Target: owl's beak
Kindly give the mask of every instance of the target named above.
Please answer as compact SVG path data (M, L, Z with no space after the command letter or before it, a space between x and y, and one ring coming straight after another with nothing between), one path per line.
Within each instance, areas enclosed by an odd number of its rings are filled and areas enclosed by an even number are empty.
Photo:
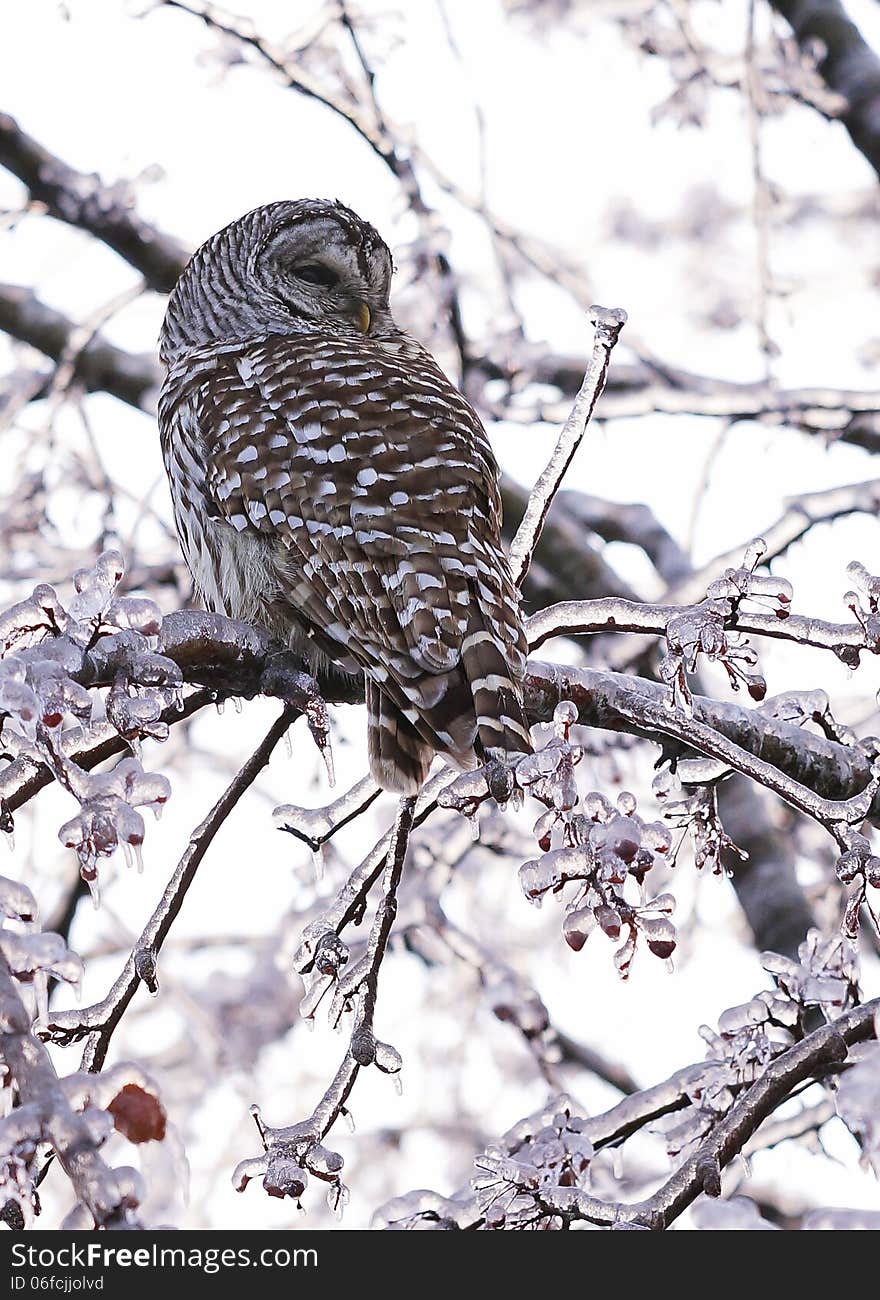
M358 307L355 319L358 327L365 335L369 329L371 321L371 313L368 304L361 302Z

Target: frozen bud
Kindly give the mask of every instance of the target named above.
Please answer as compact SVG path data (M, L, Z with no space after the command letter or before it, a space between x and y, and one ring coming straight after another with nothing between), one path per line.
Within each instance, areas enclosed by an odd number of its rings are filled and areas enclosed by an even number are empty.
M270 1196L278 1198L290 1197L298 1202L308 1185L308 1172L302 1168L286 1146L281 1143L269 1148L267 1169L263 1181L263 1188Z
M327 931L320 937L315 948L314 961L315 968L321 975L335 976L347 963L349 959L349 951L346 945L334 931Z
M579 717L577 706L571 701L566 700L559 703L554 710L553 723L562 732L563 738L567 739L569 728L577 722Z
M101 553L96 560L93 572L95 581L109 588L115 587L121 580L125 572L125 563L122 554L118 551L111 548Z
M597 922L603 931L609 938L614 939L619 937L622 923L619 912L614 908L606 904L600 904L593 911Z
M676 931L671 922L665 917L655 917L653 918L643 918L640 922L640 927L648 945L649 950L656 956L664 960L671 956L676 946Z
M533 828L533 834L538 842L540 848L545 852L550 849L552 841L552 831L558 820L558 812L554 809L550 809L542 814L537 820Z
M177 689L183 685L182 669L171 659L158 653L145 652L137 654L132 663L130 672L131 680L142 686L153 686Z
M624 863L632 863L641 845L641 826L630 817L618 815L606 824L596 824L592 829L590 835L590 844L599 853L610 853Z
M718 1025L720 1033L726 1037L732 1037L743 1030L766 1022L768 1015L768 1010L765 1004L758 998L754 998L750 1002L729 1008L719 1018Z
M375 1038L371 1030L365 1026L360 1026L353 1035L350 1046L351 1055L360 1066L367 1066L373 1063L376 1058L376 1052L377 1046Z
M267 1157L263 1155L259 1157L248 1158L240 1161L233 1172L232 1182L236 1191L243 1192L253 1178L261 1177L266 1173L267 1165Z
M626 817L630 817L635 813L637 806L637 801L634 795L630 792L626 791L622 791L617 798L617 806L620 812Z
M563 922L563 933L566 943L576 952L581 950L590 934L596 926L596 920L593 910L588 907L582 907L567 913Z
M561 811L569 811L577 805L579 796L571 764L567 763L562 766L562 770L552 783L553 806Z
M642 843L644 847L659 855L667 855L671 850L673 842L673 836L671 830L659 823L653 822L642 826Z
M23 883L0 876L0 912L7 918L29 923L36 919L38 912L36 900L30 890Z
M127 739L131 739L154 729L160 720L163 707L162 701L154 696L137 696L131 697L122 692L111 692L106 709L108 719L120 734ZM158 740L165 737L152 737Z
M1 676L0 681L0 712L8 714L16 721L27 726L35 721L40 711L40 702L34 691L23 682L13 680L8 676Z
M140 947L135 950L134 961L135 972L150 994L154 995L158 993L159 989L157 961L155 949Z
M138 1170L127 1166L120 1166L110 1172L105 1195L98 1197L101 1208L108 1216L120 1208L137 1208L142 1202L145 1192L143 1179Z
M305 1165L309 1171L317 1177L326 1180L336 1179L344 1165L343 1157L339 1153L326 1148L319 1144L315 1144L307 1153L304 1158Z
M114 599L109 604L104 615L104 622L121 630L134 630L146 636L158 635L161 625L161 613L156 603L148 598L126 596Z
M387 1074L398 1074L402 1068L402 1058L399 1052L391 1045L380 1041L375 1041L374 1063L381 1072Z
M585 815L595 822L605 822L611 819L615 814L615 808L606 797L599 792L594 791L589 793L584 797L583 804Z

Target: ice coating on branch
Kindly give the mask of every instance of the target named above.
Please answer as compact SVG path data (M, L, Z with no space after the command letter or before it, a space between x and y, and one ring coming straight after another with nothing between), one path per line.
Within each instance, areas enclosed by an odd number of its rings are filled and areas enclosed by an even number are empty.
M869 650L875 654L880 653L880 577L871 574L864 565L857 561L853 561L847 567L847 574L856 585L858 591L845 593L845 601L862 627ZM857 667L859 662L859 652L851 648L841 647L837 650L839 655L850 667Z
M348 1199L348 1190L339 1178L345 1162L340 1154L324 1146L313 1124L309 1122L275 1130L263 1124L257 1106L251 1107L266 1150L261 1156L241 1161L233 1173L233 1186L243 1192L254 1178L262 1177L262 1186L268 1195L278 1198L290 1197L302 1211L300 1200L309 1185L309 1175L328 1184L328 1203L335 1214L340 1215Z
M557 1229L563 1226L559 1218L548 1216L539 1204L540 1198L563 1188L584 1188L588 1186L594 1148L585 1132L586 1122L567 1097L558 1097L551 1102L545 1113L523 1123L474 1160L478 1172L471 1184L477 1204L483 1216L483 1230L527 1230L532 1228ZM389 1206L381 1212L387 1215Z

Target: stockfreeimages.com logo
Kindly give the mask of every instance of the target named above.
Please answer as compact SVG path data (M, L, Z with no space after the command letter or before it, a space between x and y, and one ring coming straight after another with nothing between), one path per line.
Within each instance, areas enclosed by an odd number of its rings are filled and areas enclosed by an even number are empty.
M225 1268L261 1267L265 1268L318 1267L317 1249L264 1248L259 1250L224 1248L189 1248L160 1246L155 1243L148 1246L128 1247L89 1243L85 1245L70 1244L55 1248L17 1244L11 1250L13 1269L183 1268L214 1274ZM103 1289L103 1278L92 1279L60 1275L50 1277L28 1276L12 1273L12 1290L32 1289L65 1291Z

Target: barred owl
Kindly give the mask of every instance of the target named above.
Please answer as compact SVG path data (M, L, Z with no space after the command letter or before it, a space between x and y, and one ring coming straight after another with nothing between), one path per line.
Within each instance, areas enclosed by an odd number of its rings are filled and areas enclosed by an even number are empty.
M182 549L201 597L211 610L258 624L303 654L311 668L365 675L370 770L381 787L409 794L418 790L437 751L465 770L494 757L531 750L521 693L526 648L517 595L501 545L498 469L477 414L421 346L396 327L389 310L391 254L375 229L339 203L306 200L275 203L249 213L208 240L191 259L171 296L159 343L166 372L159 409L161 441Z

